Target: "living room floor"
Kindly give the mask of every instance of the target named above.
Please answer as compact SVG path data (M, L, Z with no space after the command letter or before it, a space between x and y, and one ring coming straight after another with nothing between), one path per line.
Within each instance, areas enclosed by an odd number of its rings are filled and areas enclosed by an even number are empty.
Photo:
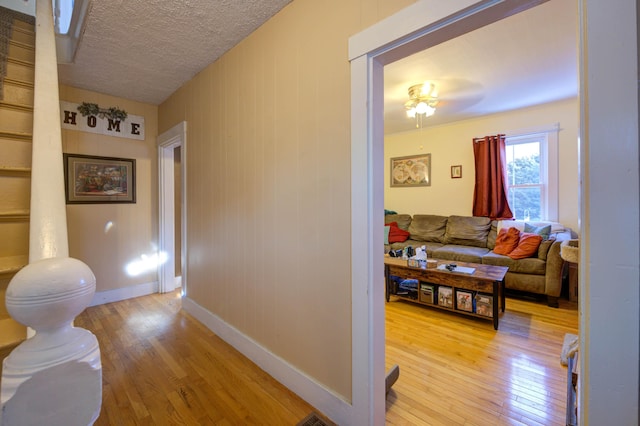
M567 367L561 365L560 359L565 333L578 334L578 309L576 303L560 298L560 308L551 308L543 301L507 295L506 310L500 317L499 329L495 331L491 322L423 306L401 300L394 296L386 306L386 368L391 368L395 364L400 365L400 375L387 397L387 425L565 425L567 378Z

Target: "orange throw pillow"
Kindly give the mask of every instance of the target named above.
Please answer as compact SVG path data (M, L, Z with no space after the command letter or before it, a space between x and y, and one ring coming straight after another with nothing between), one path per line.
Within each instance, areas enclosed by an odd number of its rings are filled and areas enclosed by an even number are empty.
M520 239L520 230L514 227L505 229L505 228L500 230L497 237L495 242L494 253L504 255L508 255L518 246Z
M517 247L510 253L507 255L513 259L521 259L530 257L537 253L539 247L542 241L542 236L535 234L522 232L520 235L520 240Z

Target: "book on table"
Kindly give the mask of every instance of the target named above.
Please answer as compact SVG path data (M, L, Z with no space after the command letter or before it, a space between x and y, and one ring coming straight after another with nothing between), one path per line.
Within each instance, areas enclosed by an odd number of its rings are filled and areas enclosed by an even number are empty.
M453 306L453 292L451 287L445 286L438 286L438 305L450 308L454 307Z
M472 291L460 290L456 290L456 309L463 311L470 312L475 312L475 302Z

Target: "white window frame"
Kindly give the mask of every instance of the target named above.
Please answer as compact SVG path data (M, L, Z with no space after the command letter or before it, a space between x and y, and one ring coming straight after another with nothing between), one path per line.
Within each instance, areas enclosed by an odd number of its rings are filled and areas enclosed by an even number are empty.
M506 146L535 142L540 142L540 157L541 201L541 210L542 220L558 222L559 177L558 168L558 144L559 124L555 124L544 128L522 130L508 133L505 140Z

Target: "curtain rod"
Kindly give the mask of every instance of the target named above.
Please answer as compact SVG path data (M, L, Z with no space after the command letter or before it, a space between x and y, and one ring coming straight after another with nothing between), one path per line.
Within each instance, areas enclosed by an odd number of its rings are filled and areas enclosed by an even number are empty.
M542 133L547 133L560 130L560 124L561 123L557 122L546 125L541 126L522 129L510 131L504 133L506 137L514 137L525 136L533 134ZM473 138L473 142L479 141L483 141L486 136L482 137Z
M507 136L504 134L498 134L496 135L491 135L483 137L479 137L473 138L473 142L475 143L479 142L484 141L486 137L503 136Z

